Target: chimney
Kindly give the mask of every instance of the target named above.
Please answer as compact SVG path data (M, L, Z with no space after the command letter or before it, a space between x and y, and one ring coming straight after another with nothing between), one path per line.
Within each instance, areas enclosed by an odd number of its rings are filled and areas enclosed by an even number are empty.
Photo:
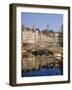
M47 24L47 32L49 29L49 24Z
M32 29L35 31L35 25L33 25Z
M22 25L22 30L24 30L24 25Z

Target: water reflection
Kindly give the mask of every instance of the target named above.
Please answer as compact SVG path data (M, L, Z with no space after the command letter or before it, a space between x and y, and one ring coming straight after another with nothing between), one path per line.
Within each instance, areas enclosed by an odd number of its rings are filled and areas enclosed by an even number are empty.
M57 59L53 57L53 53L51 51L45 50L35 50L30 52L29 50L28 52L23 54L24 56L22 62L23 66L22 64L22 77L39 76L46 76L59 75L63 75L63 59L61 59L57 60Z
M43 55L48 56L48 54L52 54L52 55L54 54L50 51L46 50L37 50L39 51L36 50L31 52L33 53L32 54L36 56L38 55L42 56Z

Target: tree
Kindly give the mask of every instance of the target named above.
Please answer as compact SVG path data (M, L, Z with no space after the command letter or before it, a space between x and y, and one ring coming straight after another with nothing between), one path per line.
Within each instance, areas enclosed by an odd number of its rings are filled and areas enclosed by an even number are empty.
M59 44L62 48L63 46L63 23L60 28L59 37Z
M54 32L51 28L51 30L48 31L52 33Z

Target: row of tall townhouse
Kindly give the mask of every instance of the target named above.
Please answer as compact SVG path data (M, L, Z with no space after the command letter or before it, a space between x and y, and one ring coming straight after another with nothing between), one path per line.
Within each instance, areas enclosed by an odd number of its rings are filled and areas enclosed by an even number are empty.
M58 46L59 44L58 45L58 40L59 36L58 38L59 34L58 32L49 32L46 30L41 31L38 29L36 29L34 30L27 27L25 27L22 31L22 40L23 46L25 46L23 45L27 46L27 49L29 45L30 48L38 48L39 46L39 48L43 46L43 47L47 47L53 45L51 46L55 45ZM44 31L46 32L43 32ZM27 44L28 45L26 45L26 44Z

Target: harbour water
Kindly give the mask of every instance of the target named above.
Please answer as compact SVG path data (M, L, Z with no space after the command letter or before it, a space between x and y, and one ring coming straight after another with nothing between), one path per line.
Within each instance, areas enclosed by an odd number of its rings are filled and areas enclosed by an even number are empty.
M52 68L47 68L49 69L45 68L42 68L38 70L26 72L22 71L22 77L28 77L41 76L51 76L56 75L54 76L59 75L63 75L63 69L62 68L54 67Z

